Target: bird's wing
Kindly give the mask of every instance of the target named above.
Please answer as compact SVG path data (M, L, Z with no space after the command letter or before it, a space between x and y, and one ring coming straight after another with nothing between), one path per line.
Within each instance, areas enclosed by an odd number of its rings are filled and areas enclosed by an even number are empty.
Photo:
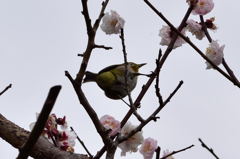
M105 72L110 71L115 68L119 66L121 64L115 64L117 65L112 65L105 68L100 71L99 74Z

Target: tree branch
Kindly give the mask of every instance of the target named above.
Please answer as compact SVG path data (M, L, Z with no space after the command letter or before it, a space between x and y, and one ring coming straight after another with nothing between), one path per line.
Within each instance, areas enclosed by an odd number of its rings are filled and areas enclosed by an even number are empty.
M50 113L54 105L61 88L61 86L55 86L50 89L50 90L46 100L43 106L41 113L40 113L36 123L32 131L29 136L28 140L26 142L23 146L24 147L20 148L20 152L17 158L18 159L27 159L27 156L28 158L30 152L37 141L43 130L46 122L48 119Z
M219 159L219 158L214 152L212 148L209 148L199 137L199 141L201 142L202 147L206 149L217 159Z
M193 147L194 147L194 145L190 145L192 146L189 146L180 150L171 152L171 153L159 159L167 159L167 157L171 156L178 153L185 151Z
M12 87L12 84L9 84L4 90L0 92L0 96L6 92L6 91Z

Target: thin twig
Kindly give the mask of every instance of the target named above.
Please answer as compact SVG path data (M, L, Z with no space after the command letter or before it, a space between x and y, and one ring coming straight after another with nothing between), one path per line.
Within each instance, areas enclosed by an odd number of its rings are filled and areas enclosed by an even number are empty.
M81 140L73 128L74 127L70 127L70 129L74 132L77 137L77 139L87 153L89 155L90 159L94 157L93 156L89 151L82 140Z
M217 159L219 159L219 158L214 152L212 148L209 148L200 138L198 139L201 143L202 147L206 149Z
M163 105L163 100L162 96L160 92L159 81L160 71L160 67L159 62L162 55L162 52L160 48L158 58L156 61L156 65L158 74L157 73L156 80L155 89L156 95L158 98L159 104L162 105Z
M87 5L88 0L81 0L82 4L83 11L82 12L82 13L84 17L87 30L88 36L90 36L94 33L93 32L91 21L89 14L88 7L88 3Z
M133 113L141 123L142 122L145 120L137 113L136 109L137 110L136 106L133 103L132 97L131 96L131 92L129 90L128 85L131 85L127 83L129 82L128 79L129 72L128 69L128 64L127 55L125 42L124 35L124 29L121 29L120 40L121 38L122 48L124 58L124 62L125 70L124 74L125 84L125 88L127 92L127 94L129 101L130 109L132 109Z
M93 26L93 30L96 31L98 28L101 20L104 15L104 12L106 8L109 1L110 0L104 0L106 1L102 2L102 8L97 19L96 20Z
M192 146L189 146L180 150L176 151L174 151L165 156L159 159L166 159L168 157L173 155L187 150L193 147L194 147L194 145L190 145Z
M6 92L6 91L12 87L12 84L9 84L4 90L0 92L0 96Z
M94 48L101 48L107 50L114 49L112 47L108 47L103 45L96 45L95 43Z
M46 100L44 104L40 114L39 115L36 123L31 133L30 134L28 139L22 148L21 148L18 156L17 159L27 159L28 156L37 141L43 130L46 122L48 119L50 113L54 105L61 88L61 86L55 86L50 89L50 90Z
M202 26L202 30L203 30L207 38L210 43L212 42L212 39L207 29L207 27L205 23L204 19L202 15L198 16L200 17L200 21Z

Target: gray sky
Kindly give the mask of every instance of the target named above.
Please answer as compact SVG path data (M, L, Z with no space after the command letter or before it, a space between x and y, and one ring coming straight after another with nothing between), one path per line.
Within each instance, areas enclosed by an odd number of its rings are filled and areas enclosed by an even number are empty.
M101 140L84 110L79 103L69 80L63 75L66 69L75 77L82 59L76 55L85 49L87 40L84 20L81 14L81 7L80 0L43 0L39 1L25 0L0 0L0 50L1 54L0 63L0 91L11 82L14 86L0 98L0 108L3 115L25 129L29 129L29 124L35 120L35 113L40 111L48 91L51 86L59 84L63 86L53 111L59 116L66 115L70 125L74 127L78 134L93 154L102 146ZM182 47L174 50L166 62L161 72L161 87L162 93L165 99L181 79L185 82L182 88L172 100L159 114L161 118L158 122L149 124L143 131L144 137L152 137L158 140L158 144L162 149L177 150L193 144L197 145L190 150L176 155L174 159L213 158L211 154L201 147L197 139L201 138L222 158L239 158L240 129L239 102L240 90L214 70L206 70L205 61L186 44ZM140 72L148 73L154 69L160 41L159 31L164 22L152 12L141 0L124 0L118 1L112 0L106 10L116 10L125 20L125 36L129 61L133 61L137 63L148 62ZM236 18L240 13L238 1L215 1L215 9L205 18L216 17L216 23L219 29L215 33L210 32L214 40L219 40L219 44L225 44L224 57L239 78L240 74L240 59L238 38L240 34L239 29L234 29L240 25ZM93 53L87 70L96 72L109 65L123 62L121 43L117 35L109 36L98 30L96 43L114 47L109 51L96 49ZM106 98L101 90L93 82L83 85L87 97L99 116L109 114L121 121L128 108L120 101L116 101ZM169 0L153 1L156 6L173 24L178 25L186 11L187 7L186 1ZM158 106L153 85L142 102L142 107L139 111L145 118ZM1 158L10 159L17 157L17 150L12 147L0 138ZM101 1L89 1L91 16L94 20L100 8ZM135 99L143 84L147 81L147 77L140 77L137 87L132 94ZM203 52L208 45L207 40L197 41L189 34L188 35ZM126 155L125 159L142 158L138 153ZM81 146L77 142L76 153L85 153ZM139 124L134 117L130 119L133 124ZM119 150L115 158L120 158ZM197 20L197 16L190 16ZM163 51L167 47L161 47Z

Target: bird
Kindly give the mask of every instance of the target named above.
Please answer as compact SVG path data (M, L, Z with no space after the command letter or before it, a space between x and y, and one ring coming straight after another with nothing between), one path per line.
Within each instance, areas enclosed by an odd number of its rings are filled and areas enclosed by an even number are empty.
M104 91L106 96L111 99L118 100L116 99L121 99L128 95L136 86L138 77L140 75L145 75L138 72L140 67L144 66L147 63L137 64L133 62L126 62L128 63L119 64L111 65L103 69L97 73L95 73L88 71L85 72L85 77L83 81L83 83L92 82L96 82L99 87ZM126 81L125 75L127 78L127 86L125 79ZM125 71L126 66L127 64L127 71Z

